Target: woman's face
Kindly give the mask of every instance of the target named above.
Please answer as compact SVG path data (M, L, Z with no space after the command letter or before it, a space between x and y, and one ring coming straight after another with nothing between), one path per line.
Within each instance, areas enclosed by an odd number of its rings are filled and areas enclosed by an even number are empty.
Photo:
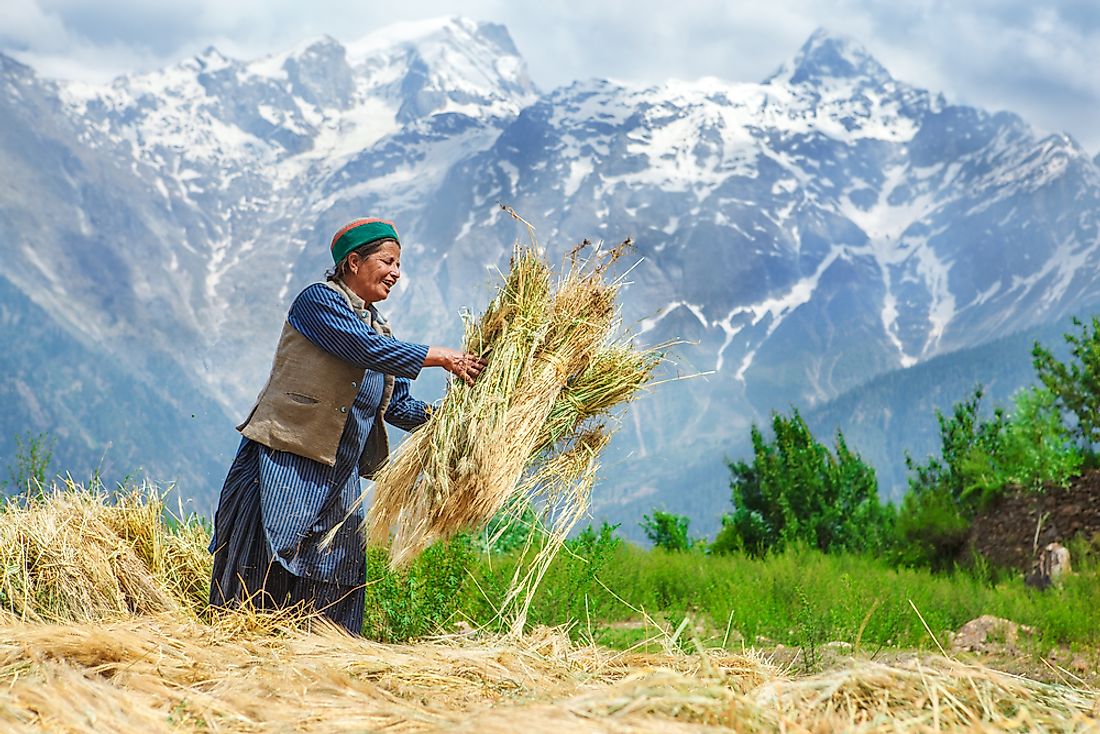
M344 278L346 285L368 304L385 300L400 277L400 247L392 241L387 241L377 250L364 259L355 253L349 254L348 271Z

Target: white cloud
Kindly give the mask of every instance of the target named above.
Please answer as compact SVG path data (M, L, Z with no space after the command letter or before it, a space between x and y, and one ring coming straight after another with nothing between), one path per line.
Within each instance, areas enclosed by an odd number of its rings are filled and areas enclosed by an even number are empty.
M506 24L529 64L533 79L546 89L578 78L605 77L657 83L672 78L711 76L740 81L759 81L793 54L814 28L822 26L857 38L899 78L946 94L951 99L992 109L1012 109L1045 130L1071 130L1095 152L1100 143L1100 7L1094 0L1065 0L1056 4L1032 0L914 0L887 3L870 0L731 2L727 0L689 0L677 3L653 0L563 0L553 3L520 3L491 0L466 1L408 0L399 4L347 3L343 0L177 0L168 4L141 0L0 0L0 46L49 75L99 77L168 64L212 44L231 56L249 58L293 46L306 37L327 33L347 42L392 22L455 13Z

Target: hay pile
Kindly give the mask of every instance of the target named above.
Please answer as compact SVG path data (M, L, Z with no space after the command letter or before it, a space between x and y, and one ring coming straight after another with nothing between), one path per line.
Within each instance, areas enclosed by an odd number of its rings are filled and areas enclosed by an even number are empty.
M423 644L391 646L351 638L326 625L310 633L275 617L229 615L212 625L159 614L108 623L0 625L0 730L14 733L49 732L142 734L164 732L474 732L486 734L582 732L658 733L663 732L1096 732L1100 704L1095 693L1036 683L941 658L925 658L898 665L856 663L846 669L790 680L753 655L638 655L572 645L560 635L546 630L522 639L439 638Z
M576 249L559 279L535 246L517 249L498 293L480 319L468 323L464 349L488 359L488 365L473 387L454 381L441 407L426 426L411 436L376 478L375 495L366 521L368 540L379 545L390 541L392 565L403 568L429 544L466 529L484 527L497 513L538 508L541 526L548 529L544 550L515 594L528 599L559 543L586 510L599 454L611 434L601 418L636 395L648 380L660 357L616 338L618 327L616 296L619 283L608 278L608 267L629 243L610 251L589 253ZM516 606L520 621L526 604Z
M789 677L753 653L641 654L574 645L559 631L538 630L521 638L447 636L412 645L385 645L351 637L325 623L285 614L226 613L205 620L201 604L209 571L205 531L199 523L166 523L155 492L131 494L110 505L104 495L71 488L27 503L9 503L0 514L0 608L0 731L21 734L45 732L151 734L174 732L512 732L521 726L528 734L572 732L780 732L1095 731L1100 729L1100 699L1094 691L1038 683L940 657L923 657L892 665L855 661L843 668L807 677Z
M195 519L180 521L171 529L165 523L165 508L158 490L147 485L109 499L103 491L86 491L70 481L41 496L8 501L0 510L0 611L27 621L77 621L96 620L120 615L168 612L193 618L205 609L211 569L208 531Z

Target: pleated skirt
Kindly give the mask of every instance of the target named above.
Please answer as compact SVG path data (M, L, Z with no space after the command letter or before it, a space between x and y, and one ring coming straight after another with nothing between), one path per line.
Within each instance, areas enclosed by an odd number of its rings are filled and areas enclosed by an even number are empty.
M261 506L258 444L246 440L242 445L226 479L215 520L214 560L210 591L210 605L221 608L234 608L246 603L259 610L275 610L298 606L320 613L353 635L361 635L364 615L364 586L331 583L292 574L273 556L264 528Z

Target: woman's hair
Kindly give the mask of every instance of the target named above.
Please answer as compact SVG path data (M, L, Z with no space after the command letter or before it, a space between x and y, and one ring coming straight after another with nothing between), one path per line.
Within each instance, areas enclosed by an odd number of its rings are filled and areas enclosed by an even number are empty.
M348 259L351 254L357 254L361 259L365 259L378 250L386 243L391 243L396 244L400 249L400 243L392 239L383 239L368 243L357 248L348 253L341 261L325 274L326 280L331 281L342 280L348 271Z

